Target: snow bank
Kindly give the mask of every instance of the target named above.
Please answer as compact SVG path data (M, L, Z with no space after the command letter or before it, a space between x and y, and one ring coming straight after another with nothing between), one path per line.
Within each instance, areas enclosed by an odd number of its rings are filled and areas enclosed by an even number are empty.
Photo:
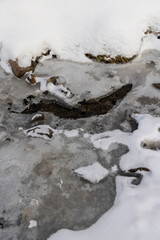
M149 115L137 115L136 113L135 117L139 124L138 129L132 133L124 133L117 130L91 136L92 142L96 148L100 148L104 150L107 150L111 143L116 142L122 143L127 145L129 149L128 153L122 156L120 163L120 168L127 171L131 168L147 167L150 171L141 171L144 177L140 185L136 186L131 184L133 178L123 177L117 177L116 184L117 193L114 206L106 213L92 226L85 230L81 231L60 230L55 234L51 236L48 240L98 240L96 239L105 240L107 239L112 240L124 240L122 239L133 240L137 239L146 240L159 240L160 236L160 230L159 226L160 218L160 143L160 118L155 118ZM143 146L142 142L147 139L148 146ZM157 148L153 148L153 143L157 144Z
M130 57L137 53L141 45L141 40L144 35L144 31L150 26L158 32L160 29L160 4L159 0L108 0L66 0L0 0L0 49L1 66L8 70L8 60L18 58L20 65L25 66L30 65L30 61L33 56L39 56L44 51L49 49L61 59L67 59L75 61L88 61L84 54L89 53L94 55L101 54L109 54L113 57L120 54Z

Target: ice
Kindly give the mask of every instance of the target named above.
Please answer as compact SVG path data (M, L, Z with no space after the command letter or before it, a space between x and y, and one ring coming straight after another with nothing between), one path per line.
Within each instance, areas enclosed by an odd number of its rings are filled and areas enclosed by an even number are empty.
M159 236L159 229L157 225L159 221L159 169L160 140L159 133L160 113L159 90L151 85L159 82L159 68L160 52L155 50L147 50L132 63L125 65L107 65L96 63L78 63L56 60L46 60L35 70L38 77L46 79L51 76L62 76L66 85L75 95L72 104L79 102L85 91L89 91L88 98L98 97L113 91L126 83L133 83L133 90L106 115L74 120L58 118L49 112L43 112L45 119L34 123L31 118L42 111L31 114L22 114L21 112L24 108L23 99L32 94L36 98L32 100L38 102L41 98L54 99L53 95L45 95L38 90L40 86L32 86L25 81L25 77L19 80L11 74L6 74L0 67L0 114L1 126L0 130L2 134L0 140L0 203L0 210L4 223L4 229L0 231L0 238L5 240L9 238L16 240L18 235L20 239L28 240L33 239L43 240L52 235L52 239L92 239L96 238L123 239L152 239L157 240ZM86 166L91 166L96 161L109 171L107 176L97 184L93 184L88 181L84 181L74 174L73 170ZM48 133L47 129L51 129L55 132L50 140L41 138L39 134L35 137L23 133L30 128L32 135L37 126L41 126L42 133ZM133 185L132 181L136 178L128 170L140 168L136 173L143 176L140 185ZM28 228L30 220L36 220L38 227ZM74 232L64 230L56 232L63 228L73 230ZM150 171L140 170L147 167ZM125 174L133 176L128 178Z

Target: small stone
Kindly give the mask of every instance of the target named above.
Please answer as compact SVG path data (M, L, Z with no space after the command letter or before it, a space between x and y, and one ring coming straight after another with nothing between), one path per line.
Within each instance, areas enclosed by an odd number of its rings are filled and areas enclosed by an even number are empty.
M52 77L47 80L47 83L53 83L55 86L57 83L58 76L54 76Z
M32 85L36 85L35 75L31 74L31 75L27 77L27 81Z

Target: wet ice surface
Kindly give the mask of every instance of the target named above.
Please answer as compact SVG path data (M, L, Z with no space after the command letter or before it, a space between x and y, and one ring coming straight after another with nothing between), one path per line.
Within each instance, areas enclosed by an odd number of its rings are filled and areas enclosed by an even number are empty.
M0 172L0 219L3 220L0 224L0 239L9 240L7 239L43 240L47 239L50 235L62 228L77 230L87 228L97 221L106 211L112 207L116 195L115 178L118 172L112 170L116 164L119 168L119 163L120 157L128 151L127 147L121 144L112 144L108 150L96 149L86 134L102 133L107 130L120 129L126 132L132 132L136 127L136 123L129 117L133 112L138 113L149 113L155 116L160 116L159 90L152 87L152 83L159 82L160 72L158 64L160 57L159 51L148 51L132 63L125 65L107 65L94 63L90 64L81 64L70 62L56 61L46 61L36 69L37 76L51 75L55 76L59 75L64 77L68 86L75 95L74 102L79 101L79 99L97 97L113 90L113 85L115 89L127 83L133 83L133 89L124 99L118 106L118 104L106 115L77 120L61 119L55 116L51 113L44 113L46 119L32 122L33 113L27 115L12 113L8 110L11 104L15 105L19 110L23 105L23 99L29 95L36 95L42 97L39 91L39 86L31 86L22 79L18 79L0 69L0 161L1 165ZM75 175L73 170L85 166L90 165L97 161L108 170L109 174L103 180L96 184L88 182ZM61 133L57 134L49 141L44 139L28 137L18 128L28 129L42 124L49 125L52 129L69 131L68 134ZM28 228L30 221L37 221L37 226L33 228ZM69 132L76 129L81 129L78 134L73 135Z

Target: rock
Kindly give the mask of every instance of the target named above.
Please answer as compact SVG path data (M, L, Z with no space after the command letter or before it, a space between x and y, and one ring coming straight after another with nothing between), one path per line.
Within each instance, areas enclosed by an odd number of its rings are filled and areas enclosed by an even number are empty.
M11 67L12 71L16 77L20 78L27 72L33 71L34 69L34 67L32 65L27 67L21 67L18 65L18 61L14 61L10 59L9 62L9 63Z
M27 81L32 85L36 85L35 75L32 74L27 77Z

